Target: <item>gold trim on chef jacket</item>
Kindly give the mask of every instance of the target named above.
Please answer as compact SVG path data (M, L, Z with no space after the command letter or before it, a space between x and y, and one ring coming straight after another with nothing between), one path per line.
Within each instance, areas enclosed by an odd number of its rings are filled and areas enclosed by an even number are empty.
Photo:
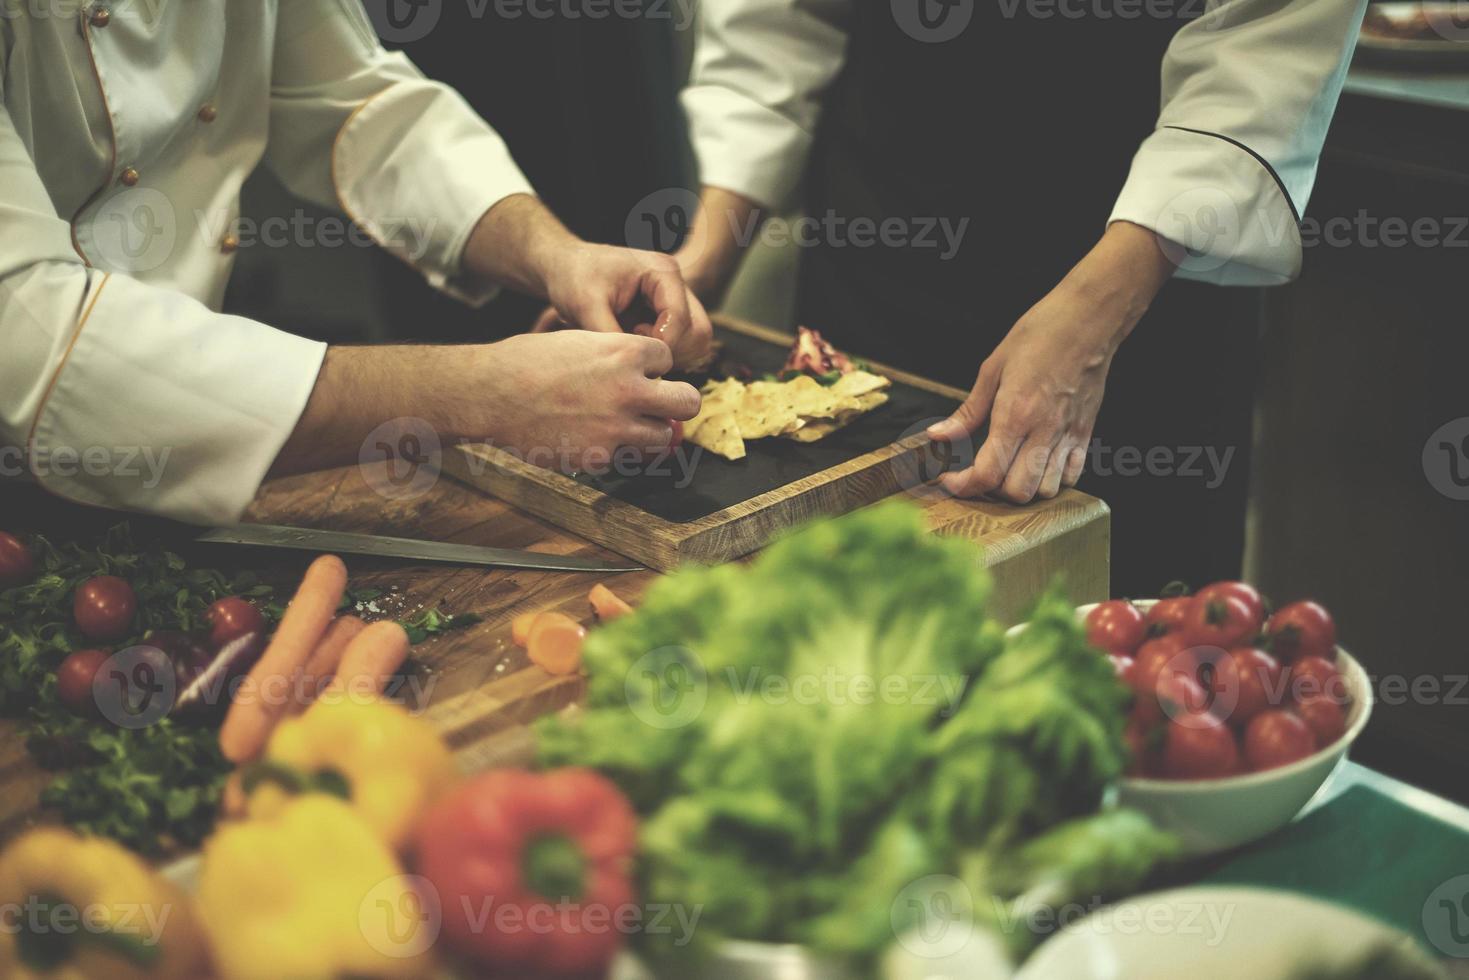
M74 249L87 267L92 268L92 263L81 247L77 233L77 226L82 214L98 200L111 184L112 176L116 169L118 145L116 128L106 90L102 82L91 42L91 27L102 8L96 8L90 14L86 9L79 10L80 29L88 60L102 103L103 112L108 124L111 153L106 178L90 196L84 200L70 219L71 241ZM109 13L99 26L106 26L110 21Z

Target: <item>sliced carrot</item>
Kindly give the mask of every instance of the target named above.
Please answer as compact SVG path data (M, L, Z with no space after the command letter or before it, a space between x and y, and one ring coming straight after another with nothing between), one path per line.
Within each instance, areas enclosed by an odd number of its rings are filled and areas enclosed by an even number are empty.
M336 676L328 690L336 692L348 692L354 697L375 697L380 694L404 662L410 646L409 639L402 626L393 621L379 621L369 625L356 636L345 649Z
M220 811L224 816L232 819L244 816L246 812L247 802L247 795L244 790L242 779L242 769L237 768L230 775L224 784L220 800Z
M321 641L341 601L347 582L347 571L341 559L332 555L322 555L311 564L267 648L241 685L220 729L219 741L223 755L234 763L252 759L262 751L276 722L292 704L297 680L310 657Z
M555 612L546 612L537 616L529 631L526 648L530 660L549 673L561 675L574 673L579 669L581 662L582 644L586 634L585 628L571 617Z
M290 707L290 713L298 714L311 705L327 688L337 673L346 650L355 638L367 628L367 624L355 615L342 615L333 620L326 630L321 640L307 661L302 673L302 696Z
M516 645L524 648L527 644L531 628L535 620L540 614L539 612L530 612L516 616L512 621L511 630L512 642Z
M595 613L600 621L607 622L633 611L631 606L604 584L598 583L592 587L589 593L589 600Z

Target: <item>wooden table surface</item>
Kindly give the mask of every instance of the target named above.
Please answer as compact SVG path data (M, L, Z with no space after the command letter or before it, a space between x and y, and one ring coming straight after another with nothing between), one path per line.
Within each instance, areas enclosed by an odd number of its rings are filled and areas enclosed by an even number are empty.
M648 571L621 573L552 572L458 567L347 557L352 585L396 590L387 604L395 617L433 606L447 613L475 613L483 621L467 629L437 636L415 648L414 654L429 670L415 681L419 705L444 734L466 771L525 760L532 749L527 722L576 701L582 690L581 677L553 677L532 664L509 641L509 622L521 612L558 609L589 622L588 589L601 579L634 604L658 573ZM271 481L262 488L246 517L250 521L393 535L618 559L614 554L444 476L412 499L389 499L376 491L381 475L369 467L349 467ZM936 532L980 541L996 576L995 615L1012 622L1055 573L1063 574L1077 603L1105 597L1108 587L1109 512L1102 502L1072 490L1026 507L939 497L919 500ZM36 767L9 727L0 741L0 838L8 837L35 817L39 793L50 776ZM300 553L230 551L231 560L255 570L288 594L311 555Z

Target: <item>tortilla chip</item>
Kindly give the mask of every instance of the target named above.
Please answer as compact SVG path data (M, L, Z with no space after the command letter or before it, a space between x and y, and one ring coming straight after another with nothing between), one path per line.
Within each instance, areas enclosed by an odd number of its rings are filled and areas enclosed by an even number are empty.
M692 432L685 428L685 439L716 454L731 460L737 460L745 457L746 451L736 414L732 412L722 412L707 417L700 415L701 424Z
M802 375L784 384L785 395L796 414L806 418L829 418L837 415L839 396L831 387L823 386L808 375Z
M810 443L815 442L842 427L845 423L832 420L823 420L809 423L800 429L791 433L784 434L786 438L803 443Z
M757 438L774 435L799 428L800 417L790 403L787 383L761 381L745 386L744 397L737 414L740 435L746 439Z
M735 411L742 402L744 386L737 379L728 379L724 381L707 383L702 390L702 399L700 411L695 418L684 422L684 436L691 439L708 420L715 416Z
M736 379L731 378L718 382L710 382L703 387L701 414L716 414L737 409L743 399L745 385Z
M684 423L684 437L690 442L733 461L746 455L744 440L780 435L803 442L813 442L849 423L862 414L884 403L889 397L882 389L891 385L888 379L863 371L855 371L841 377L834 385L824 386L806 374L786 382L760 381L745 384L734 378L707 383L702 390L702 404L698 416Z
M834 419L809 421L800 430L785 434L788 438L805 443L814 442L845 426L867 412L885 403L889 397L885 391L871 391L852 400L856 408L840 412Z
M864 394L886 388L891 385L891 381L887 378L864 371L857 370L844 375L829 388L838 398L853 397L859 397Z

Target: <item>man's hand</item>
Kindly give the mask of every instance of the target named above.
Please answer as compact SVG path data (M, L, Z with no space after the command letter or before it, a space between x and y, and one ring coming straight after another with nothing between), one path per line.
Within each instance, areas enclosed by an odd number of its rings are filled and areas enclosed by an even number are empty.
M487 441L516 451L532 463L559 470L604 468L622 446L655 452L667 448L673 439L669 419L687 420L697 414L701 397L691 385L657 379L672 366L672 354L663 342L640 336L569 331L545 336L521 335L492 345L330 347L302 417L275 460L273 475L322 468L357 460L366 439L383 437L383 427L429 425L444 446L459 440ZM400 440L389 437L382 440L396 446Z
M709 357L713 329L702 303L687 287L673 258L660 253L582 243L567 249L551 271L546 287L551 307L536 324L536 333L565 324L597 332L628 331L664 341L673 355L673 363L681 367L697 365Z
M687 420L697 415L701 397L692 385L660 379L674 364L669 345L651 338L619 333L564 331L552 334L515 336L486 348L481 368L482 396L457 426L492 435L495 443L517 450L527 461L550 468L580 470L605 468L615 450L625 446L655 452L669 448L673 437L669 419Z
M988 420L989 433L970 468L941 476L941 486L958 496L996 495L1017 503L1056 496L1061 486L1073 486L1080 477L1112 357L1174 270L1153 232L1127 222L1115 222L1089 254L1052 291L1021 317L982 366L970 395L952 417L929 428L931 438L952 442L970 437Z
M567 324L598 332L630 331L664 341L680 366L697 363L708 355L713 331L703 306L685 285L674 259L658 253L586 243L571 233L536 198L516 194L497 203L478 222L466 246L464 264L472 272L548 299L556 313L543 315L537 329Z

